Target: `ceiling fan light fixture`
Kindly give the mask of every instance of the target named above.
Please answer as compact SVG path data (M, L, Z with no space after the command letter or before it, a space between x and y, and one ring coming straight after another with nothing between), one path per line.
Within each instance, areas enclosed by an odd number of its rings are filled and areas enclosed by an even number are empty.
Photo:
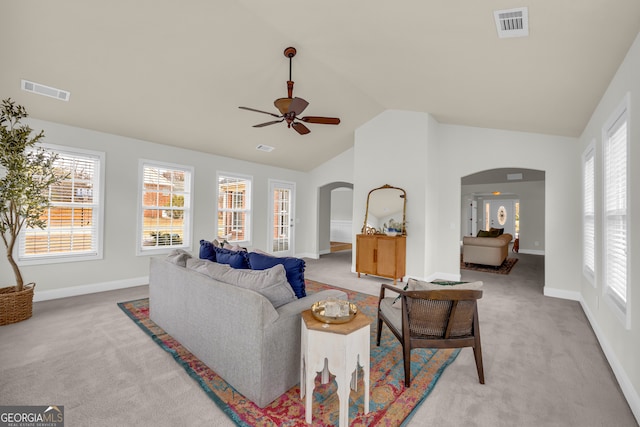
M292 100L292 98L280 98L276 100L275 99L274 104L279 111L283 115L289 112L289 108L291 104Z

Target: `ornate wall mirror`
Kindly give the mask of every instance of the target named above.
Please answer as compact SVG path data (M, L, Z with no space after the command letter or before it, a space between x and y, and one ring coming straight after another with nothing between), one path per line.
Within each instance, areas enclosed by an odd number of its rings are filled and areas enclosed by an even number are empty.
M404 189L385 184L384 186L373 189L368 194L364 222L362 230L362 234L377 234L384 233L390 235L406 235L406 193Z

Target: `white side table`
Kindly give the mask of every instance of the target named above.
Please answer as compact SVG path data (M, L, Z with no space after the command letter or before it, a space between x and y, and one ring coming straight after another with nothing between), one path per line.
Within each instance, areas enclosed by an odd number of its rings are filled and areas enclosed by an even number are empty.
M363 366L364 398L364 414L369 412L370 340L370 324L372 320L360 312L350 322L341 324L326 324L315 319L310 310L302 312L300 397L305 399L305 420L309 425L312 421L312 401L315 378L317 373L325 369L325 358L327 362L328 370L335 375L339 400L339 427L347 427L349 419L349 395L351 387L355 388L357 384L358 365ZM322 376L323 384L328 380L328 372L323 372ZM355 374L355 379L352 383L352 374Z

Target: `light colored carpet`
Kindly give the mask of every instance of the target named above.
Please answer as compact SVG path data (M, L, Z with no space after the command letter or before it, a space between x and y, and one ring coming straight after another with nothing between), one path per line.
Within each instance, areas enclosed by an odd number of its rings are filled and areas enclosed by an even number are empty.
M578 303L542 296L543 260L540 256L512 254L521 259L508 276L463 270L463 280L484 280L485 292L479 306L486 385L478 383L471 349L463 349L454 363L446 370L433 391L411 420L410 426L638 426L614 378ZM33 318L21 323L0 327L0 405L64 405L67 426L234 426L170 355L158 348L117 306L117 302L148 296L148 287L142 287L36 303ZM358 279L350 270L351 251L329 253L318 260L307 259L306 276L311 279L375 295L379 293L379 283L391 281L367 276Z

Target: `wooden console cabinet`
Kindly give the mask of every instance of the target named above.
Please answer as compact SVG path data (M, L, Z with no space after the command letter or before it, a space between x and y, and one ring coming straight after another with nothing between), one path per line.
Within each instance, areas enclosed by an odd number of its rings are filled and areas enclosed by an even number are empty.
M393 279L394 286L398 278L401 282L405 274L406 254L406 236L389 236L381 234L359 234L356 238L356 270L359 278L361 273Z

